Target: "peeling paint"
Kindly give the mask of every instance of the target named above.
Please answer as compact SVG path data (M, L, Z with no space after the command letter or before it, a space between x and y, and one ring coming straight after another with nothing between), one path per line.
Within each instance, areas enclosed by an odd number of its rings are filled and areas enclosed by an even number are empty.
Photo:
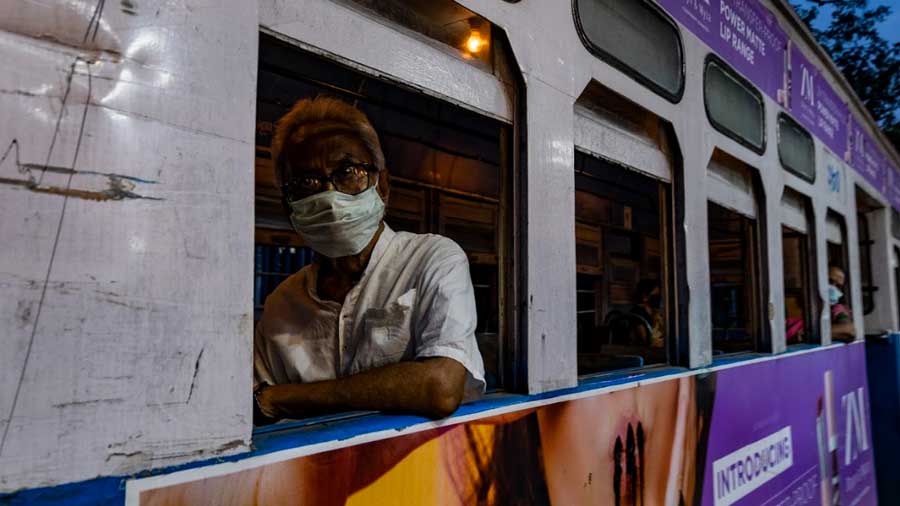
M13 139L0 159L0 169L10 154L14 154L14 162L18 173L24 175L27 179L19 179L0 176L0 184L22 187L33 192L71 197L88 200L101 201L135 199L158 200L165 200L161 198L143 196L131 191L136 187L136 183L149 184L156 184L158 182L120 174L95 171L82 171L71 168L20 162L19 144L17 139ZM104 190L91 190L67 187L62 187L40 184L46 172L68 175L71 179L76 175L105 177L108 188ZM36 172L40 173L40 178L34 177Z

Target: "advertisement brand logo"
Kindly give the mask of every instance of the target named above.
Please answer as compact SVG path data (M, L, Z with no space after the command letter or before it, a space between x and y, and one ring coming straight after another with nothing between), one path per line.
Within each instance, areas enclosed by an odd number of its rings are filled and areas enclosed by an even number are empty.
M791 427L787 426L778 431L729 454L713 462L714 488L714 506L730 506L791 467L793 462Z
M849 465L858 457L859 453L869 450L867 430L868 423L865 417L867 412L864 401L864 387L859 387L855 392L851 392L842 396L841 400L842 406L845 411L846 415L845 450L845 465Z

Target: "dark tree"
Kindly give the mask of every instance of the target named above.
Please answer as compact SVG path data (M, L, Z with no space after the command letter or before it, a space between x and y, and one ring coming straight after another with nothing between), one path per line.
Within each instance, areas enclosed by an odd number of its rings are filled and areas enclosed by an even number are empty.
M900 43L890 43L878 33L877 26L890 16L892 9L887 6L869 7L869 0L808 0L810 7L800 7L798 0L791 0L798 14L809 27L819 42L826 50L897 149L900 150L900 120L895 113L900 106ZM821 29L814 28L813 23L822 7L832 8L831 18L827 26Z

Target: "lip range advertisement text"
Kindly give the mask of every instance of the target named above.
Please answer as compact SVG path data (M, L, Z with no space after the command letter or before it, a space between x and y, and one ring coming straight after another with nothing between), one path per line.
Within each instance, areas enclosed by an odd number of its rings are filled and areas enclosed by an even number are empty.
M155 485L150 477L140 488L139 499L128 506L184 504L316 504L357 506L383 504L500 504L644 506L652 504L730 506L876 505L874 467L869 430L864 344L854 344L703 373L675 377L620 390L541 406L301 457L275 459L235 472L232 464L192 470L186 477Z

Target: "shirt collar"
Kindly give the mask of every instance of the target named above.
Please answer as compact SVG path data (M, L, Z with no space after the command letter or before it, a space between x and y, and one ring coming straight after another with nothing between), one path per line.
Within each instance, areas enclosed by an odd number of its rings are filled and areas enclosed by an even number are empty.
M373 249L366 267L360 280L357 284L361 283L369 274L377 263L384 255L396 234L388 225L385 221L384 226L378 240ZM317 262L310 266L310 270L309 275L306 280L306 288L309 295L317 302L321 304L331 303L338 304L332 301L324 301L319 298L317 292L317 282L319 266Z

